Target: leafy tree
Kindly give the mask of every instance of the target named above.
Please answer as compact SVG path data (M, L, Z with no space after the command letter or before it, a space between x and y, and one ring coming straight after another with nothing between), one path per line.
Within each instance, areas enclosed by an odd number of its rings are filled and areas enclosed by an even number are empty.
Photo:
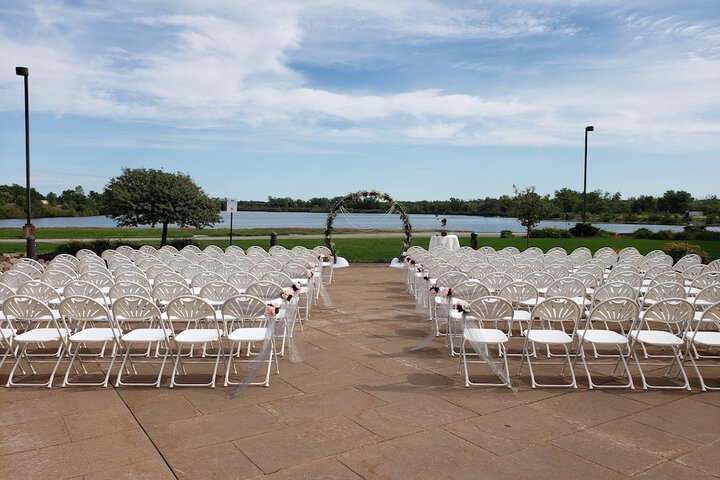
M643 213L641 212L649 213L657 211L657 199L652 196L642 195L636 198L632 198L629 200L631 204L631 211L634 213Z
M205 194L188 175L180 173L171 173L153 169L129 169L125 168L119 177L111 179L103 194L103 213L117 221L119 226L136 226L142 224L154 225L162 224L161 246L166 244L169 223L176 223L183 227L190 226L201 228L220 221L217 203Z
M657 200L658 210L662 212L668 212L672 213L683 214L688 211L693 201L693 198L691 194L685 191L678 191L670 190L665 192L663 196Z
M554 196L553 203L555 204L557 209L563 213L574 212L579 212L582 208L582 197L581 193L567 188L563 188L554 192Z
M517 186L513 185L514 196L511 200L511 209L512 215L516 217L523 227L525 227L527 232L527 244L529 247L530 232L547 213L549 209L549 198L543 197L536 193L534 185L520 190Z

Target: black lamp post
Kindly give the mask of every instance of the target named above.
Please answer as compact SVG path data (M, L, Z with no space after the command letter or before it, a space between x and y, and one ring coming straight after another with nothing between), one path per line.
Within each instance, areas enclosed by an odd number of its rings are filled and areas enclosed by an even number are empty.
M586 224L586 203L587 181L587 152L588 132L594 131L594 126L585 126L585 136L584 159L584 171L583 194L583 203L582 222Z
M25 114L25 133L26 155L26 218L27 222L23 228L23 232L24 236L27 240L27 249L26 256L30 258L35 258L35 249L34 238L35 228L32 224L31 219L31 198L30 175L30 153L29 130L29 112L28 89L28 81L29 71L27 67L16 67L16 75L24 77L24 92Z

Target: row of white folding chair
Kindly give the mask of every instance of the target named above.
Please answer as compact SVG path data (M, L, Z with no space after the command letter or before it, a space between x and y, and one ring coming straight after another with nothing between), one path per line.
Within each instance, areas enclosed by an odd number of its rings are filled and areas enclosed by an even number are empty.
M16 359L9 376L7 386L22 385L50 386L64 354L71 355L62 386L79 384L107 386L114 361L119 351L124 351L123 360L115 385L160 385L164 365L171 350L170 335L178 349L170 386L177 386L176 376L182 366L180 357L183 345L200 345L204 348L212 342L219 349L211 381L203 385L214 386L219 360L224 357L222 338L225 334L218 320L218 315L209 303L197 297L187 296L176 298L168 304L167 327L159 310L148 298L137 296L122 297L113 305L112 314L104 305L86 297L70 297L62 301L58 315L33 297L13 296L6 302L5 321L10 325L23 321L28 328L2 328L3 340L9 347L3 359L10 355ZM226 334L231 344L231 355L239 354L240 343L266 342L270 344L267 374L263 385L269 385L270 364L276 354L273 335L266 333L268 317L275 317L274 311L268 316L266 302L259 298L245 295L232 297L222 305L223 323L231 322L232 329ZM24 359L35 374L27 349L31 344L59 342L59 349L52 359L55 365L48 379L42 383L16 383L13 376ZM135 368L131 353L131 346L141 343L149 350L152 345L161 343L163 352L162 362L155 383L122 381L122 375L128 362ZM74 363L79 362L83 372L87 373L80 350L92 344L100 344L102 357L108 344L112 344L109 365L101 382L76 382L70 379L71 372L79 373ZM229 384L230 369L226 367L225 384ZM172 322L187 325L185 329L176 329ZM266 324L261 327L245 325L249 322ZM210 328L202 324L209 321Z
M615 298L606 300L594 306L581 328L581 310L571 298L553 297L534 307L524 332L524 343L519 374L527 362L533 387L578 387L573 367L579 358L582 362L590 388L635 388L627 361L633 358L641 377L643 388L672 388L691 389L684 367L685 358L690 358L696 371L703 390L713 388L701 374L700 368L717 368L716 364L702 365L693 353L697 347L720 348L720 302L712 306L703 314L714 327L711 331L701 330L701 324L691 325L693 307L683 299L668 299L653 305L641 319L636 301L630 298ZM461 359L466 386L471 384L511 386L507 360L507 346L511 330L510 321L515 313L510 302L499 297L484 297L466 306L468 313L463 314L463 340L461 348ZM538 363L537 354L542 350L536 347L545 347L547 351L542 363L555 362L554 357L562 357L560 377L570 376L569 383L539 383L532 363ZM489 363L503 381L499 383L470 382L467 343L481 356L480 363ZM606 363L609 358L612 369L609 376L614 379L626 379L625 383L596 384L593 380L588 363ZM647 367L654 367L658 359L669 369L665 375L671 382L662 384L650 384ZM505 375L501 374L494 358L488 358L489 346L496 346ZM682 382L675 385L671 371L677 367L677 376L681 376ZM560 348L562 353L550 355L550 348ZM572 347L577 341L577 349L573 354ZM599 349L609 349L618 353L610 353ZM592 346L591 352L586 350L585 345ZM686 352L682 352L682 345L686 345ZM501 322L505 328L498 328Z
M683 287L671 283L665 284L661 283L653 286L646 298L640 297L638 287L622 282L610 282L604 289L602 284L598 286L591 275L584 276L581 271L570 276L555 280L548 274L541 272L534 272L522 281L516 280L506 274L494 272L482 277L479 281L488 291L496 294L508 286L527 293L529 288L533 290L524 298L511 297L516 303L521 302L523 307L530 308L538 303L542 296L564 296L573 298L583 308L597 304L600 300L621 294L636 299L640 305L648 306L662 299L669 298L685 298ZM446 271L436 279L429 279L426 284L437 292L433 302L429 302L429 316L435 323L436 331L439 331L439 321L446 317L445 312L437 313L437 306L447 306L447 299L442 295L437 297L437 293L444 293L460 282L469 279L464 273L452 270ZM703 301L705 305L711 303L718 289L712 289L705 294ZM596 288L601 288L599 297L595 295Z

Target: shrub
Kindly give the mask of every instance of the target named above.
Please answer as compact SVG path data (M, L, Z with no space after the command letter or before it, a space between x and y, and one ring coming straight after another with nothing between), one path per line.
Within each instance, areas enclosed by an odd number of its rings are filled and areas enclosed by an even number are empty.
M653 236L654 239L663 240L672 240L676 238L675 234L673 231L669 230L660 230L656 232L655 232Z
M596 227L589 223L578 223L573 227L568 230L573 236L578 237L594 237L600 235L600 229Z
M513 234L512 231L508 230L502 230L500 233L500 238L513 238Z
M637 230L633 233L633 237L637 239L650 239L654 238L654 233L650 230L646 228L641 228Z
M709 258L707 253L699 247L701 246L678 242L666 243L663 249L664 252L672 257L674 262L676 262L684 256L691 253L700 255L703 263L707 263Z
M531 238L571 238L571 234L568 230L559 228L551 227L533 230L532 230L530 234Z
M138 249L138 245L131 244L115 240L103 239L95 239L93 240L78 240L72 241L62 244L50 255L50 259L60 254L64 254L75 255L79 250L88 249L99 255L104 251L110 249L115 249L122 245L128 245Z
M191 245L199 247L198 243L195 239L184 237L186 238L173 238L168 241L168 245L172 246L178 250L180 250L186 246Z

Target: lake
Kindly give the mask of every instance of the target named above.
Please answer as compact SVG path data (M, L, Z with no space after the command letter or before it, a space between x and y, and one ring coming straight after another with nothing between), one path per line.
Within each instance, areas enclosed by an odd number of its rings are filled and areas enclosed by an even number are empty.
M526 231L515 218L456 215L437 216L428 214L414 214L409 216L414 229L435 230L440 229L440 219L447 218L447 231L458 230L480 232L499 232L503 230L509 230L517 233ZM326 228L327 213L291 212L256 212L243 211L233 214L233 229L268 228ZM401 229L403 224L397 214L338 214L334 222L334 228L348 228L371 232L380 229ZM117 226L112 219L102 216L90 217L62 217L33 219L33 224L38 228L55 227L111 228ZM667 230L682 231L683 227L679 225L658 225L595 223L594 225L608 231L618 233L630 233L640 228L646 228L652 231ZM575 222L555 221L541 221L538 228L553 227L564 229L574 226ZM0 228L21 228L25 223L25 219L0 219ZM230 215L222 211L222 222L215 224L215 228L230 228Z

